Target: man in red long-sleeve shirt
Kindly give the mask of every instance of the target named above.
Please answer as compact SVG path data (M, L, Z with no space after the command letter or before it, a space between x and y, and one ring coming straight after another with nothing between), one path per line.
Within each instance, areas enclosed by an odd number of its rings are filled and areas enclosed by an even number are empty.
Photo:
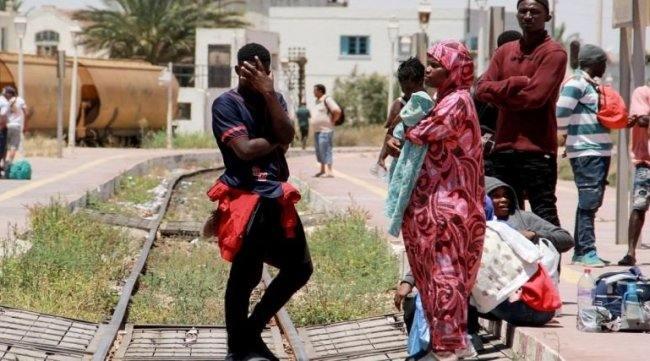
M496 51L488 69L477 85L476 95L479 100L496 105L500 110L497 124L494 154L490 155L494 165L493 176L511 185L516 190L520 208L523 208L524 192L527 196L533 212L542 218L556 225L560 224L557 212L555 190L557 179L557 142L556 103L567 65L567 55L562 46L550 38L545 29L545 23L551 20L548 4L548 0L518 0L518 21L523 33L523 38L519 41L505 44Z

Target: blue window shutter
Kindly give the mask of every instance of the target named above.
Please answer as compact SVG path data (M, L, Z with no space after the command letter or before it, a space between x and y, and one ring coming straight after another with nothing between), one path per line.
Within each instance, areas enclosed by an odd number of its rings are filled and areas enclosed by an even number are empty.
M354 36L350 36L352 37L349 37L349 54L352 55L358 55L358 37Z
M340 55L349 55L349 37L345 36L341 36L340 39Z
M359 37L359 45L360 43L359 50L359 55L369 55L370 51L369 52L370 46L370 40L369 36L362 36L364 37Z

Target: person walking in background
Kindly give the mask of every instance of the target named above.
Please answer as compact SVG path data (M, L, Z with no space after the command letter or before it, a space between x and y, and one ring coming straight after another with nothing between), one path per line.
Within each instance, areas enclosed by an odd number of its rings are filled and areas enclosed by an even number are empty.
M425 76L425 84L438 90L438 104L428 116L407 132L407 139L415 144L428 146L428 150L413 193L405 212L402 230L407 255L422 301L424 312L430 328L430 347L433 357L439 360L457 360L456 351L467 349L466 327L467 319L467 300L475 280L480 262L486 220L483 205L484 195L481 138L476 112L469 90L473 80L474 67L472 58L464 45L456 41L442 41L429 48Z
M305 149L309 132L309 122L311 114L303 101L300 105L296 112L296 116L298 123L300 133L301 141L301 145L303 150Z
M8 169L15 158L16 153L20 148L22 137L22 133L25 125L26 111L26 105L24 100L19 96L14 88L10 86L6 86L3 90L2 94L6 102L0 110L0 117L6 117L6 145L7 149L5 159L4 169Z
M562 141L566 146L566 155L570 160L578 193L578 203L576 214L574 237L576 242L572 260L573 264L591 267L604 267L605 264L598 255L596 248L595 227L595 216L603 201L611 159L613 145L609 129L601 125L597 117L599 106L598 82L604 75L607 64L607 55L603 49L593 45L584 45L579 51L579 67L571 78L563 85L557 105L558 132Z
M493 164L492 175L506 182L516 190L520 209L524 206L524 195L528 197L533 212L553 224L560 225L557 211L555 191L557 180L557 140L556 103L567 65L567 55L562 45L552 40L545 29L545 24L552 19L549 9L548 0L518 0L517 18L524 35L520 41L508 43L497 49L487 71L482 76L476 87L476 97L481 101L496 105L500 109L496 128L494 152L491 157Z
M632 142L631 147L633 162L635 166L633 197L633 209L629 219L628 234L628 252L618 263L618 265L625 266L634 266L636 263L636 250L645 221L646 214L650 206L650 138L649 134L650 130L649 126L650 120L650 88L648 85L637 88L633 93L630 106L630 116L633 121L634 127L632 131Z
M315 138L315 148L317 160L320 165L320 170L314 177L324 176L329 178L333 177L332 169L333 159L332 151L333 149L333 137L335 124L338 120L342 113L341 109L337 103L330 97L326 96L326 87L321 84L314 85L314 94L316 101L311 118L311 128L313 129Z

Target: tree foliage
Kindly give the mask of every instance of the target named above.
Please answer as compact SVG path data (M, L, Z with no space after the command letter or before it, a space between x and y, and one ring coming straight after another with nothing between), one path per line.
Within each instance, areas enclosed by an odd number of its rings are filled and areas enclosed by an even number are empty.
M77 12L74 18L85 24L81 44L91 51L107 51L110 58L136 58L143 59L155 64L161 64L169 62L191 62L194 56L197 27L218 28L233 28L242 27L246 25L240 13L224 10L222 5L210 0L104 0L107 9L91 7Z
M351 75L343 78L337 78L334 85L333 94L334 99L345 109L346 119L353 124L357 123L376 124L383 123L386 118L388 87L388 81L386 77L377 73L369 74L357 74L356 69Z
M13 10L16 11L21 7L22 3L23 2L19 0L15 0L13 3ZM6 11L7 10L6 6L7 7L8 0L0 0L0 10Z

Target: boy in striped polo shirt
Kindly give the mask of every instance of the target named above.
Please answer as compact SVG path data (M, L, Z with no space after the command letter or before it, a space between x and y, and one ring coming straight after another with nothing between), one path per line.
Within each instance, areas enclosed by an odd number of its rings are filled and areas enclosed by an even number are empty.
M612 141L608 129L601 125L597 118L599 96L594 78L601 78L605 72L607 63L607 55L600 47L585 44L580 51L579 56L580 69L576 70L574 75L562 88L557 107L558 132L562 137L566 146L566 153L571 163L579 196L576 217L574 238L576 243L572 263L590 267L602 267L606 264L597 254L595 243L595 215L602 203L611 159Z

